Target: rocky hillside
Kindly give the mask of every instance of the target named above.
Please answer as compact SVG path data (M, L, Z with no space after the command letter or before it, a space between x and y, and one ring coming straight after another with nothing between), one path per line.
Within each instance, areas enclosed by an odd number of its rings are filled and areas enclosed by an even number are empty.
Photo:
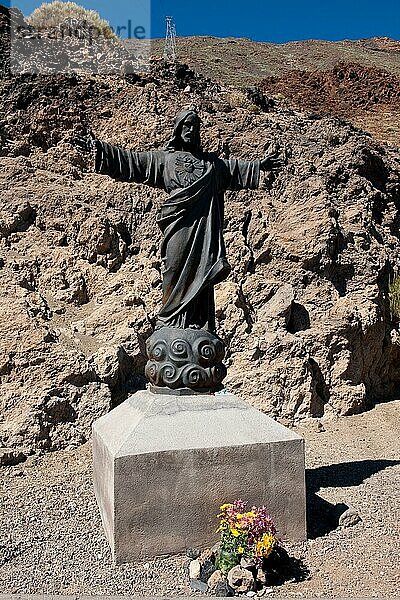
M317 40L298 41L280 44L257 42L247 39L207 37L196 37L179 37L177 49L179 60L188 64L203 75L220 81L225 84L231 84L239 87L257 84L261 79L271 76L279 77L292 70L312 71L317 70L331 70L339 62L355 63L368 67L383 69L392 74L400 76L400 42L389 38L374 38L359 40L347 40L336 42ZM153 40L154 53L161 55L165 40Z
M400 145L400 77L385 70L374 67L368 67L355 63L340 62L333 69L321 71L320 70L308 71L294 70L281 77L270 77L263 80L259 83L264 92L274 97L286 100L287 105L302 110L306 110L323 114L335 115L350 121L355 125L368 131L378 139Z
M289 107L343 117L354 125L367 131L379 140L400 146L400 42L387 38L374 38L354 41L348 40L337 42L314 40L277 44L254 42L248 39L192 37L178 39L178 56L198 72L223 84L244 87L251 85L261 85L268 93L286 101ZM161 55L164 41L158 40L154 42L154 52Z
M272 77L262 80L260 84L266 92L275 95L281 95L291 100L300 108L335 114L342 117L368 110L380 105L396 108L400 108L400 76L389 74L386 70L362 66L358 64L340 62L332 70L322 71L308 71L292 70L283 77Z
M381 145L368 135L337 118L299 113L278 102L273 106L259 93L242 94L197 75L184 66L167 66L157 60L147 76L23 76L0 80L0 163L1 201L0 210L1 346L0 443L7 461L17 460L30 452L77 446L88 438L92 421L144 384L144 342L151 332L161 300L161 271L156 213L165 194L143 186L120 183L97 175L69 142L71 134L91 128L100 139L138 149L160 148L169 137L174 115L184 104L196 103L201 111L205 149L246 158L262 157L270 141L277 143L287 157L287 167L275 178L268 175L259 191L226 194L226 244L233 269L229 280L217 287L217 328L229 346L227 387L271 415L285 420L356 413L399 392L400 346L394 343L396 325L389 312L388 284L399 264L400 156L397 148Z

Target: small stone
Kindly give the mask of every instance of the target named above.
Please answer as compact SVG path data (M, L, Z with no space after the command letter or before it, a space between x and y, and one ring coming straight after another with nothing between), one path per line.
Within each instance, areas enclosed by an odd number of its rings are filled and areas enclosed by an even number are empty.
M57 331L55 330L48 329L44 335L43 338L43 342L48 343L53 343L57 341L58 341L59 336Z
M209 548L200 553L199 557L199 560L200 564L204 564L207 561L213 560L215 558L213 550Z
M234 590L231 588L226 580L222 581L220 581L217 585L215 589L215 596L220 597L229 597L234 596Z
M251 590L247 592L246 595L248 597L254 597L256 594L256 592Z
M205 583L197 579L194 579L190 580L190 586L192 590L201 592L206 593L208 592L208 585Z
M187 85L183 91L185 92L183 93L189 93L191 92L191 88L189 84L188 87Z
M238 592L242 592L246 593L254 588L254 578L252 574L249 570L243 568L238 565L230 570L227 577L228 583L233 589Z
M26 456L23 451L17 449L11 448L0 448L0 466L14 466L20 463L25 461L27 457Z
M189 567L189 578L192 580L196 580L200 579L201 566L199 561L200 560L196 559L190 562Z
M208 580L215 571L216 569L215 564L210 560L206 560L201 566L200 576L200 580L204 582L207 582Z
M186 551L186 556L187 556L193 560L197 559L200 555L200 550L196 548L188 548Z
M340 516L339 521L339 526L346 528L349 527L353 526L360 522L362 520L360 516L356 510L352 507L350 507Z
M256 578L260 585L265 586L267 581L266 578L266 573L260 568L258 568Z
M218 554L220 550L221 544L222 543L218 542L211 547L211 551L214 556L214 558Z
M245 569L249 570L253 570L255 568L255 564L254 560L244 558L243 556L240 562L240 566Z
M210 590L212 591L216 589L219 583L227 581L226 580L226 578L223 573L219 570L215 570L208 580L207 583Z

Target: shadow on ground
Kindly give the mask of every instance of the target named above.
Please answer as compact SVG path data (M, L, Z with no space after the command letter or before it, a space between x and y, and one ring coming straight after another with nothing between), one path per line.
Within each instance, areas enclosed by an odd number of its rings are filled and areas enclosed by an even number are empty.
M266 560L264 570L267 575L267 586L279 586L291 581L292 582L300 582L310 578L310 572L302 560L289 555L284 547L277 547Z
M307 539L313 539L325 535L338 527L340 517L349 507L343 503L334 505L320 497L317 493L321 488L350 487L359 485L373 475L389 467L400 464L398 460L364 460L335 464L306 470L307 508Z

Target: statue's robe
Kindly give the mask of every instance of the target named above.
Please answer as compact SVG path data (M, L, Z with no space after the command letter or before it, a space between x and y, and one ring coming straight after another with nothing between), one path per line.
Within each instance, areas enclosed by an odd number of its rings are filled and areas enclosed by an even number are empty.
M257 189L260 177L260 161L250 162L236 159L224 160L211 153L204 153L200 151L196 154L175 150L140 152L125 150L97 140L96 171L121 181L141 183L165 190L169 195L157 215L157 221L163 235L161 254L163 269L163 304L158 319L157 327L165 326L187 328L193 326L215 331L214 286L226 278L230 271L223 238L224 206L224 191L229 190Z

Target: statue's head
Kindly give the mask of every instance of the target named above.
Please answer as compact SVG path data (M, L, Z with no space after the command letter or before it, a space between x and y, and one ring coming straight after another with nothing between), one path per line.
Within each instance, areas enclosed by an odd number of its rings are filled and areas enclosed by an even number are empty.
M173 136L166 146L166 149L175 150L195 151L201 149L200 132L200 118L195 107L189 107L178 114L175 120L174 127Z

